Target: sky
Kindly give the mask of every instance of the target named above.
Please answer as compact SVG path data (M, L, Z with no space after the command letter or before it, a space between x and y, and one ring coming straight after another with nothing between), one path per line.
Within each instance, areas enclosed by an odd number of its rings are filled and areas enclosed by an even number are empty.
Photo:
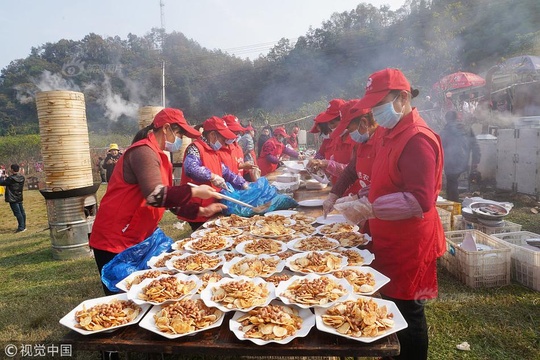
M178 31L209 49L219 49L243 58L257 58L259 54L266 54L281 38L287 38L294 42L298 37L306 34L310 27L317 28L335 12L351 11L360 3L370 3L376 7L387 4L394 11L404 4L405 0L222 0L162 0L164 4L164 24L167 32ZM140 36L144 35L152 28L161 26L160 0L0 0L0 69L6 67L11 61L27 57L30 53L31 48L50 42L56 42L62 39L79 40L91 32L103 36L120 36L123 40L130 33Z

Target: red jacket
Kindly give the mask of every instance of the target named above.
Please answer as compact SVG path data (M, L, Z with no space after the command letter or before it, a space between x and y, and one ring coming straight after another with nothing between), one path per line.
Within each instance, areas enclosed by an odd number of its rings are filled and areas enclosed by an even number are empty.
M326 150L327 154L326 159L331 159L341 164L349 164L353 157L355 150L356 152L357 143L352 140L348 134L341 137L337 136L333 138L331 136L331 141ZM346 193L352 193L356 194L361 188L358 181L355 181L355 183L349 187ZM334 184L337 182L338 176L332 176L330 181Z
M423 298L427 299L437 297L436 259L445 252L445 240L443 228L434 203L432 207L423 214L423 218L412 218L394 221L387 221L375 218L368 221L373 240L372 249L375 254L375 259L373 266L392 280L381 289L381 293L389 297L406 300ZM435 188L425 190L433 194L435 199L441 188L443 157L440 139L426 124L415 109L400 121L393 130L387 130L377 150L372 172L369 200L372 204L380 196L403 191L406 184L403 184L398 163L402 151L412 137L422 133L436 150L435 179Z
M283 151L284 147L282 143L278 141L276 137L273 137L266 141L262 148L260 155L257 161L257 163L261 171L261 176L268 174L276 170L279 164L274 164L268 161L266 158L267 155L272 155L278 158L280 157Z
M154 232L166 209L146 205L146 200L140 190L138 184L125 183L123 171L124 154L119 160L113 173L106 192L100 204L89 241L89 245L93 248L114 253L119 253L126 249L143 241ZM168 157L158 146L154 135L150 133L148 138L141 140L130 146L125 153L136 146L148 146L159 155L161 179L164 186L172 186L172 166Z
M218 154L219 153L212 149L206 142L201 139L194 140L190 146L196 146L200 154L202 165L210 170L214 174L222 176L222 163ZM195 180L186 175L185 172L182 172L181 180L181 184L193 183L198 185L205 184L213 187L218 193L221 189L213 185L210 182L202 183ZM217 201L213 198L203 199L193 197L190 202L198 204L203 208ZM188 219L178 215L179 219L190 222L204 222L209 219L206 217L198 217L195 219ZM186 150L184 157L188 154Z

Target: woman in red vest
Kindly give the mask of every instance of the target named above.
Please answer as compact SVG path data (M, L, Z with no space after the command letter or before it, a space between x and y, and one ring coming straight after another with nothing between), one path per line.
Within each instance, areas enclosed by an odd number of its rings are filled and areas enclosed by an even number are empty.
M371 172L375 155L376 146L384 130L378 126L374 119L370 109L364 109L360 107L360 99L348 101L342 108L342 118L341 122L335 131L340 132L347 131L350 139L357 144L355 157L349 163L342 171L323 204L323 213L325 216L331 211L338 198L349 195L367 194L371 181ZM347 198L345 200L351 200Z
M222 118L226 123L227 127L236 135L236 138L231 140L226 140L226 144L218 151L221 161L235 173L243 177L245 173L254 167L254 163L244 162L245 154L238 142L243 133L247 130L240 123L238 118L233 115L226 115Z
M231 140L236 139L236 135L227 127L225 120L214 116L203 122L203 131L202 136L190 144L186 149L184 157L183 168L181 179L181 184L193 183L211 185L218 192L222 189L228 189L227 182L231 184L234 189L247 189L248 183L243 177L236 174L221 161L219 154L220 150L227 140ZM206 216L202 214L193 219L180 215L179 219L183 220L188 222L193 230L198 229L211 216ZM206 207L215 202L215 198L193 200L201 206Z
M263 146L257 162L261 172L261 177L276 170L279 164L280 158L283 154L296 159L301 159L304 157L285 145L286 140L289 136L283 127L279 127L274 130L273 137L266 141Z
M411 106L411 99L419 94L412 88L402 72L397 69L384 69L371 75L367 82L366 92L359 105L364 108L371 108L378 125L387 129L379 143L373 165L369 195L358 200L353 212L345 216L361 221L369 219L369 226L373 240L372 249L375 255L374 267L392 280L380 290L384 298L394 301L408 323L408 328L397 333L401 346L401 355L396 359L427 359L428 349L428 336L424 305L426 299L436 298L438 289L437 282L436 261L446 250L444 231L436 209L436 200L442 185L443 152L439 136L431 130L420 116L417 110Z
M318 150L313 159L329 159L332 155L331 142L330 136L332 132L338 125L340 121L340 107L346 102L341 99L334 99L329 102L329 105L325 111L318 114L314 120L314 124L310 132L313 133L320 133L319 137L322 141L322 142ZM307 165L311 167L311 164Z
M207 186L193 189L186 185L172 186L172 164L163 150L173 152L181 149L182 137L185 135L191 138L197 138L201 134L188 125L181 111L177 109L165 108L157 114L151 124L137 133L132 144L119 159L99 208L91 233L89 243L93 250L100 275L102 267L116 255L126 249L143 241L153 233L161 220L166 208L176 208L177 212L188 218L193 218L204 215L209 216L221 211L225 206L221 204L213 204L204 208L194 202L195 198L207 199L217 195L214 190ZM102 284L107 295L112 293Z

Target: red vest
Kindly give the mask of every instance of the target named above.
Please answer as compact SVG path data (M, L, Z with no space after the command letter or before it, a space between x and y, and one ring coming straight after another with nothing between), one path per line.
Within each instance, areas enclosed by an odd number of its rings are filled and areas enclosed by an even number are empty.
M222 176L221 160L218 154L220 152L212 149L206 142L201 139L196 139L190 146L194 146L198 149L203 167L207 168L214 174ZM221 189L208 182L200 182L190 178L183 170L181 178L181 184L193 183L198 185L205 184L213 187L218 193ZM201 207L205 207L217 201L213 198L203 199L193 197L189 202L198 204ZM179 219L191 222L204 222L209 219L206 217L198 217L195 219L189 219L178 216ZM184 158L187 154L186 150Z
M271 163L266 159L266 155L272 155L278 158L280 157L285 146L274 137L273 137L266 141L262 148L260 155L257 161L259 167L261 171L261 176L268 174L276 170L279 165Z
M369 226L373 240L372 249L375 255L374 267L392 280L381 289L381 293L390 297L406 300L425 298L433 298L437 296L436 259L445 252L445 240L443 228L434 203L432 208L423 214L423 219L413 218L395 221L387 221L379 219L369 219ZM440 139L426 124L415 108L411 113L400 120L394 129L386 131L382 140L377 147L375 160L373 164L369 197L371 204L380 196L403 191L403 182L398 166L398 162L403 149L411 138L418 134L424 134L429 140L437 151L436 176L436 188L426 190L438 195L442 184L442 174L443 156Z
M239 165L244 162L244 156L243 152L241 148L236 141L231 144L222 146L222 148L217 152L222 163L226 165L233 173L243 176L243 170L239 169Z
M89 245L93 248L114 253L119 253L126 249L143 241L154 232L163 216L165 209L146 205L146 201L141 192L138 184L129 184L124 181L123 166L125 154L135 147L140 146L148 146L159 155L161 179L164 186L172 186L172 166L167 155L158 147L154 134L150 133L148 138L141 140L130 146L120 158L113 173L106 192L100 204L89 241Z
M355 168L357 175L360 188L361 189L371 184L371 177L373 165L375 159L376 153L376 147L381 140L383 135L385 132L384 128L378 127L375 131L371 138L366 142L358 145L356 153L356 164Z

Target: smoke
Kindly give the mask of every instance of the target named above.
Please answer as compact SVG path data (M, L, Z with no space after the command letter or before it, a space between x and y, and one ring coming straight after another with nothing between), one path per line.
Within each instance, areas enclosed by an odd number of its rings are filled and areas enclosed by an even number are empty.
M72 81L68 79L64 79L61 75L53 73L45 69L38 78L30 77L30 83L21 84L14 86L16 93L16 99L22 104L27 104L35 102L36 93L43 91L59 90L80 91L80 88Z
M140 105L136 102L132 102L125 99L119 94L113 92L111 84L110 77L106 76L100 87L100 95L97 100L97 103L103 107L105 111L105 116L112 121L117 121L122 115L136 119Z

